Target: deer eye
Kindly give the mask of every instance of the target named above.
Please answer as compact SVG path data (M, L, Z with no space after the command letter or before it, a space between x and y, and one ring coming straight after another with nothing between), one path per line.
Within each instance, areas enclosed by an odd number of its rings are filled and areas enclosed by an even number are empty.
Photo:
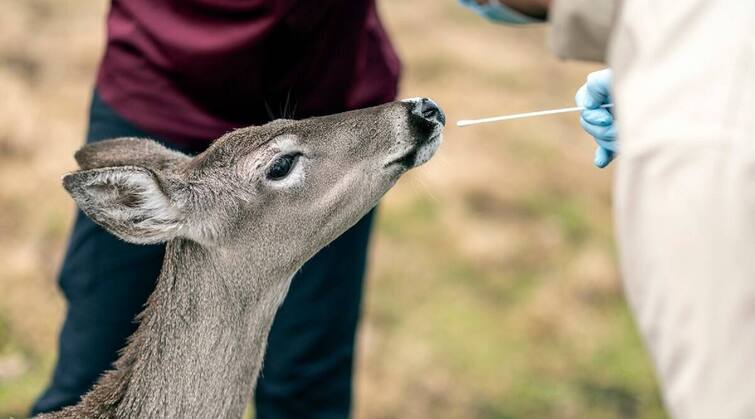
M269 168L266 175L269 180L279 180L284 178L290 173L296 162L300 154L288 154L279 157L275 160Z

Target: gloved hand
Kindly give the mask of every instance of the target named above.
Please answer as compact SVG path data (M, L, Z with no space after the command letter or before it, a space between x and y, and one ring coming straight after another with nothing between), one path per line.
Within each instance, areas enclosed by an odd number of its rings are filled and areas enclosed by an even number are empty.
M584 130L595 138L598 145L594 159L595 166L602 168L606 167L614 158L618 151L617 132L611 109L599 108L602 105L611 103L612 72L609 68L588 74L586 83L577 90L575 99L578 106L583 106L588 109L582 111L580 122Z
M538 22L538 20L517 11L505 5L498 0L459 0L460 4L474 11L478 14L492 21L507 24L522 24Z

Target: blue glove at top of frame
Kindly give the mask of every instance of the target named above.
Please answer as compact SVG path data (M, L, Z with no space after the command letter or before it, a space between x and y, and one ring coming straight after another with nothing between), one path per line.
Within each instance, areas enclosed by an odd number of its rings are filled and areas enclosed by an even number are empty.
M474 11L478 14L494 22L508 24L522 24L539 22L538 20L516 11L503 4L498 0L489 0L484 4L479 4L474 0L459 0L460 4Z
M612 72L609 68L588 74L586 83L578 89L575 99L578 107L583 105L586 109L581 114L580 122L584 130L593 137L598 145L594 159L595 166L602 168L606 167L614 158L618 150L617 132L613 114L611 109L601 108L599 106L611 103Z

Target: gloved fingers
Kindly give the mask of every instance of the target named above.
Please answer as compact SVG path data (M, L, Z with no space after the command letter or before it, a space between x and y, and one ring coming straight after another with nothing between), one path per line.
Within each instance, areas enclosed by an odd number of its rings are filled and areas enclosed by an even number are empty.
M575 95L575 99L576 105L580 107L584 107L587 96L587 89L585 84L583 84L577 91Z
M588 74L585 84L578 89L574 99L578 106L587 108L581 112L580 123L583 129L594 138L598 146L595 153L594 160L595 167L605 168L614 158L618 150L617 133L613 115L610 109L600 108L601 105L612 103L610 94L612 78L612 73L610 68Z
M580 123L583 129L589 134L594 137L598 144L610 150L617 151L616 132L616 128L615 124L604 126L591 124L583 118L580 118Z
M604 108L598 108L596 109L588 109L581 112L582 118L588 123L593 125L606 126L612 125L614 122L613 114L611 113L610 109Z
M607 96L600 95L599 97L595 97L589 88L587 82L578 89L575 95L575 101L577 106L588 108L585 110L595 110L599 109L608 110L604 108L600 108L601 105L609 103L610 102L600 102L604 99L611 99Z
M595 152L594 161L594 165L599 168L606 168L615 157L616 153L612 151L599 146Z
M594 138L597 145L601 147L614 152L615 153L619 152L619 142L615 138L607 137L602 138Z
M610 69L606 69L588 74L586 84L585 82L586 94L583 107L584 106L589 109L596 108L604 104L607 104L611 102L610 95L612 80L612 73Z

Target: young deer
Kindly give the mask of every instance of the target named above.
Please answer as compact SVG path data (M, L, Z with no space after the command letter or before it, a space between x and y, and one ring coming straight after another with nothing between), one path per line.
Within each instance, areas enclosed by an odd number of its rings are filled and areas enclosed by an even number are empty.
M144 139L123 138L86 145L75 154L81 170L65 175L63 184L85 214L121 239L140 244L168 242L161 276L140 318L140 324L111 372L107 372L78 404L40 418L240 418L256 382L273 318L289 287L292 276L313 255L363 217L404 172L429 160L440 144L445 117L439 107L429 99L411 99L372 108L299 121L279 120L262 126L239 129L221 137L205 152L193 158Z

